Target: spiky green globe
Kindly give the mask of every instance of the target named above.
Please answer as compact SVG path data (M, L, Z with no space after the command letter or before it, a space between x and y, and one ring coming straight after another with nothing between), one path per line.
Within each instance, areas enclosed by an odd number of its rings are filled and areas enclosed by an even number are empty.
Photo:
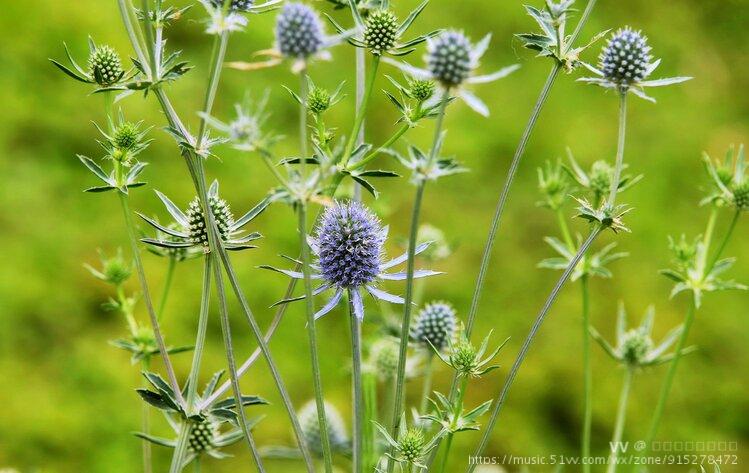
M381 55L386 52L394 46L397 40L398 22L397 18L390 10L378 10L371 13L366 20L364 34L364 41L367 46L374 55Z
M113 135L113 143L118 150L127 151L133 149L138 144L139 136L138 126L130 122L124 122L118 126Z
M387 339L383 339L373 345L371 351L372 360L371 362L377 373L381 379L389 379L395 376L399 362L399 351L398 346L393 340Z
M412 338L428 349L432 346L438 350L442 350L447 347L454 335L457 324L456 312L452 306L444 302L433 302L426 305L419 313L415 323L412 328L411 334Z
M475 348L467 341L461 339L453 348L450 358L451 364L459 373L468 374L472 371L475 366L477 353Z
M298 416L302 432L307 443L314 453L321 457L322 453L322 441L317 410L316 402L313 400L305 404L300 410ZM328 429L328 435L332 452L343 452L347 450L349 442L341 415L338 411L332 404L325 402L325 416Z
M732 190L733 198L733 202L736 209L740 211L744 211L749 210L749 180L740 184L733 186Z
M616 84L627 87L646 78L651 61L650 48L647 44L647 38L640 32L627 27L614 33L600 55L599 62L599 67L606 79Z
M411 463L419 462L422 458L425 444L425 439L423 431L417 428L409 428L403 436L398 439L398 449L406 462Z
M459 86L469 75L473 67L472 52L472 46L468 38L462 33L455 31L446 31L428 42L427 66L433 77L447 87Z
M88 62L89 69L91 76L97 84L103 87L111 86L120 81L124 74L119 55L113 48L107 45L103 45L95 48L89 57Z
M206 420L202 422L197 422L193 424L188 441L188 448L194 453L199 454L213 447L213 440L216 433L216 426Z
M644 362L646 357L652 346L652 340L646 335L639 330L633 329L626 333L622 342L621 351L621 355L625 362L630 365L638 365Z
M114 258L108 259L103 262L102 274L104 274L106 281L116 286L123 284L131 275L132 271L130 265L120 256Z
M435 87L435 83L430 80L414 80L409 82L409 92L411 96L416 100L422 102L426 101L431 98L434 93Z
M313 87L310 91L307 100L307 106L310 113L317 115L323 113L330 107L331 99L329 92L323 88Z
M196 197L189 205L187 213L189 236L191 242L197 245L201 244L207 248L209 245L208 234L206 230L206 223L199 199ZM229 206L224 200L214 196L209 196L208 199L209 206L213 214L220 238L224 241L228 239L234 220Z

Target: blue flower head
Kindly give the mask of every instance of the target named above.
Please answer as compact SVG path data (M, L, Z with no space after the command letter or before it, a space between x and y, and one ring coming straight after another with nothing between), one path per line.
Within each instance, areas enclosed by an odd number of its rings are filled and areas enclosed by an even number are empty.
M237 11L246 12L251 10L255 3L255 0L231 0L229 7L231 11ZM225 0L211 0L211 3L218 8L222 8Z
M373 282L380 271L380 260L386 235L377 217L360 203L352 201L344 204L336 204L326 210L317 229L317 243L320 267L323 278L338 287L345 288L356 287Z
M405 299L379 289L376 285L382 280L404 280L408 277L406 272L389 273L385 271L407 261L407 253L383 263L383 248L387 235L387 228L382 226L379 220L372 212L359 202L337 202L326 209L315 231L315 235L307 238L310 248L317 257L317 263L310 266L312 279L321 280L322 284L313 291L314 296L331 289L335 292L326 303L315 315L316 320L334 309L342 299L344 292L348 293L355 316L361 320L364 316L364 307L361 289L363 289L375 298L397 304L403 304ZM303 279L303 272L286 270L268 266L260 267L276 271L296 279ZM440 273L428 270L415 270L413 277L420 278L435 275ZM425 242L415 248L415 253L420 254L428 248L431 242ZM305 295L280 301L276 304L282 304L304 299Z
M284 56L295 58L306 58L315 54L323 47L325 38L323 28L317 13L311 8L301 3L287 3L277 17L276 32L277 47Z

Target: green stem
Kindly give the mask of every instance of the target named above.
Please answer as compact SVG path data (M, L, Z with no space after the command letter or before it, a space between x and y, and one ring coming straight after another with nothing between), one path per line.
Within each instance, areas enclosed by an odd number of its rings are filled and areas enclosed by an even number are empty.
M453 438L453 434L451 431L447 436L445 444L445 448L441 463L440 470L439 468L440 473L445 473L449 458L449 452L451 448Z
M309 89L307 73L306 68L300 72L300 96L301 100L300 107L300 145L302 161L302 175L305 176L306 160L308 151L307 146L307 101Z
M314 467L310 453L296 413L287 390L259 326L250 308L227 253L218 237L212 213L206 211L207 198L206 183L202 162L199 158L191 164L196 175L194 175L204 213L208 216L208 224L206 225L211 253L217 254L223 265L234 293L240 304L241 310L264 357L280 395L285 409L288 415L307 469L309 473L314 473Z
M633 368L627 368L624 378L619 401L614 432L610 446L611 451L607 471L607 473L615 473L617 464L616 462L625 423L628 401L633 375Z
M178 436L177 443L175 447L170 465L169 473L180 473L183 469L183 464L186 451L187 453L188 442L192 428L192 422L187 420L183 420Z
M140 28L136 28L133 23L131 15L132 8L128 0L118 0L118 6L120 11L120 15L132 47L139 61L144 67L148 68L148 60L143 51L142 43L142 39L140 36Z
M353 300L349 292L349 315L351 327L352 361L353 366L352 385L353 423L353 473L362 473L362 469L363 407L363 403L361 373L361 322L355 314L353 308Z
M152 24L150 16L150 9L149 0L142 0L141 7L141 12L144 18L145 41L146 41L150 68L152 80L156 81L159 79L156 75L157 68L156 63L155 50L157 46L154 40Z
M570 251L575 251L575 245L573 240L566 220L563 212L561 208L557 208L555 211L562 235L564 240Z
M391 431L391 436L396 439L405 395L405 372L407 357L408 339L410 328L414 291L415 254L421 209L426 183L426 179L421 179L418 183L411 218L407 259L406 295L404 305L404 314L400 335L399 357L395 396L392 414ZM432 164L437 154L437 149L441 134L446 108L449 102L450 92L448 88L443 95L436 121L433 142L426 166L427 170ZM388 473L393 473L395 462L388 456Z
M592 417L592 372L590 352L591 348L590 334L589 285L589 280L587 274L581 277L582 301L582 335L584 383L584 398L583 409L584 415L583 424L582 447L582 455L583 459L590 457L590 448ZM586 473L590 471L590 464L584 461L582 470Z
M463 374L460 388L457 394L457 398L454 404L454 408L452 413L453 422L456 422L459 418L463 411L463 402L468 384L468 376ZM447 436L444 453L440 470L441 473L444 473L449 462L449 454L451 447L454 433L450 432Z
M167 373L168 380L177 400L179 405L184 405L184 401L171 361L167 352L167 348L161 331L159 321L156 313L154 309L138 246L138 241L130 209L127 195L121 192L118 192L125 220L125 223L136 268L144 300L159 351Z
M170 256L166 274L165 279L164 286L160 300L159 307L157 314L160 321L163 316L165 310L166 304L171 287L172 283L174 270L176 265L176 259Z
M190 413L195 413L199 412L195 405L197 398L197 388L207 329L207 325L209 312L211 287L211 274L212 258L207 254L204 259L200 310L199 314L198 325L192 362L190 370L187 395L187 407Z
M728 229L716 252L710 261L710 264L706 267L705 276L711 272L722 255L729 241L732 236L735 229L738 221L741 214L741 210L736 210L729 225ZM709 250L709 247L706 247L705 249L706 255Z
M265 472L261 457L258 451L245 414L236 368L231 331L222 272L221 268L219 264L215 264L213 269L218 297L221 326L226 356L234 398L236 402L236 409L239 419L239 425L243 432L245 440L251 452L255 465L260 473ZM215 254L211 253L209 258L213 259L216 258Z
M679 362L689 334L690 329L693 324L697 308L694 297L692 296L687 312L680 337L674 352L674 356L669 366L656 406L646 440L646 449L644 455L649 451L658 431L668 397L672 386Z
M144 473L150 473L153 471L152 458L152 446L150 441L144 439L142 442L142 452ZM142 417L141 428L143 433L150 436L150 418L151 414L150 405L144 402L142 404ZM144 372L150 372L150 359L147 357L142 360L142 368Z
M419 414L425 415L427 410L429 397L431 392L433 373L434 364L433 363L434 356L431 350L428 355L424 369L424 375L422 393Z
M367 155L361 160L348 166L348 170L356 170L362 168L372 160L377 157L382 150L388 148L404 135L410 128L409 124L404 124L386 141L376 149Z
M517 147L507 175L499 196L482 257L465 329L466 336L470 338L478 308L480 297L482 293L494 245L510 190L526 147L543 107L547 100L551 89L561 68L561 64L555 63L547 78L527 123ZM455 386L455 379L452 384Z
M607 204L609 208L613 207L619 188L623 166L626 131L627 101L627 93L624 92L620 94L619 119L619 124L617 150L614 172Z
M528 334L525 339L505 381L501 391L493 406L490 420L487 424L481 439L473 455L477 457L482 456L505 402L510 389L537 333L540 328L563 286L567 281L581 259L603 229L601 226L596 226L591 232L557 282L537 316ZM473 472L476 466L475 464L468 464L467 473Z
M364 372L362 382L363 386L364 406L364 415L362 445L362 454L365 473L375 471L375 466L377 462L378 451L373 421L377 421L377 374L370 372Z
M588 19L596 3L596 0L589 0L587 4L585 9L582 14L575 29L569 39L569 41L567 44L567 53L571 49L573 44L575 43Z
M210 62L209 80L203 106L203 115L201 116L197 138L196 148L199 150L205 138L207 123L206 117L210 114L214 103L221 74L222 66L226 51L229 35L226 30L214 38Z
M361 105L356 114L354 125L348 138L344 150L341 161L344 166L346 166L356 143L358 139L359 133L363 124L377 73L379 62L379 56L373 56L372 66L371 66L369 76L367 80Z
M332 473L332 458L323 391L318 355L313 292L310 270L310 251L307 239L306 204L302 202L298 207L298 229L300 241L302 260L302 268L305 294L307 326L314 388L323 455L326 473Z

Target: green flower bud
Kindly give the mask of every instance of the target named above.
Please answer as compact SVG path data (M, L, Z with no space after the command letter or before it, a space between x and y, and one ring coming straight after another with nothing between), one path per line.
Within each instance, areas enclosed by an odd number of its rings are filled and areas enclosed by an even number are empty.
M409 428L398 440L398 449L406 463L415 463L421 460L424 454L424 448L426 443L424 434L422 430L417 428Z
M749 210L749 180L740 184L733 186L731 190L733 195L733 203L738 211L744 211Z
M328 91L322 88L317 87L313 87L309 92L307 100L307 107L310 113L317 115L321 114L329 108L331 104L331 97Z
M632 329L625 334L622 342L621 351L621 355L627 364L635 366L644 362L646 356L652 347L652 340L640 330L636 329Z
M368 17L366 21L364 33L364 41L367 46L374 55L381 55L386 52L394 46L397 40L398 22L396 17L390 10L379 10L371 13Z
M117 83L125 73L122 67L119 56L113 48L107 45L103 45L95 48L89 57L88 62L90 73L96 83L103 87L111 86Z
M413 80L409 82L409 92L411 96L416 100L420 102L425 102L433 96L435 89L435 83L430 80Z
M384 339L377 342L372 346L371 353L371 364L374 368L381 379L390 379L396 375L399 361L399 349L397 344L393 341L389 339Z

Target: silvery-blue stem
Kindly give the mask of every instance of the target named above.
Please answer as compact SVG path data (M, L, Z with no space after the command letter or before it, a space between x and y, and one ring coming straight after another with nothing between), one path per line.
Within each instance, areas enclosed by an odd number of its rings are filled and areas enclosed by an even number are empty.
M353 370L352 374L353 426L353 473L362 473L362 462L363 414L363 401L361 363L361 322L354 313L351 297L349 293L349 315L351 327L352 359Z

